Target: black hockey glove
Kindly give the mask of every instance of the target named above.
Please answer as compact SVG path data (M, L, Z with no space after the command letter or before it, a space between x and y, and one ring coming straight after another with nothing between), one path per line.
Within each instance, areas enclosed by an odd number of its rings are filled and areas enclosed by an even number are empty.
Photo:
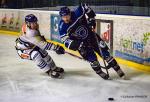
M44 41L46 41L46 38L42 35L41 34L41 39Z
M89 27L95 29L96 25L96 21L95 18L88 18L88 23Z
M77 40L73 40L69 47L69 49L76 51L76 50L80 50L82 47L83 46L83 42Z
M53 50L58 54L64 54L65 52L64 48L63 47L59 45L55 45L55 46Z

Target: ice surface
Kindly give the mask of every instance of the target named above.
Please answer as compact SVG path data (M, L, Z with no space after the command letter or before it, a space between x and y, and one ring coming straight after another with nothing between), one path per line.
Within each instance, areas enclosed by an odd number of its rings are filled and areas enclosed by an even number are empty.
M123 80L119 78L113 70L110 70L111 77L115 80L106 81L102 79L91 69L89 64L85 61L73 57L67 54L63 55L56 55L54 51L49 51L49 53L52 57L58 66L60 66L64 68L66 72L63 79L53 79L48 76L41 71L32 61L24 60L20 59L17 54L14 47L15 45L15 41L16 37L7 35L0 35L0 102L109 102L107 98L112 97L115 99L115 102L150 102L150 75L142 72L137 71L122 65L121 66L126 73L130 80Z

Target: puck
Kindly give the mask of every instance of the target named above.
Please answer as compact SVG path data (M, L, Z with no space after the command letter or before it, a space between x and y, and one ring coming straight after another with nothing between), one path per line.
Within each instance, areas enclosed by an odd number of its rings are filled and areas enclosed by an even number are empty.
M109 101L114 101L114 98L108 98Z

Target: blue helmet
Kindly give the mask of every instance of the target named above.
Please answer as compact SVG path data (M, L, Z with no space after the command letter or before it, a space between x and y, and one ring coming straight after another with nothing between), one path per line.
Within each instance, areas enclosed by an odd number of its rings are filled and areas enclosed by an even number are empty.
M32 14L30 14L25 17L25 21L26 23L37 22L38 20L36 16Z
M62 7L59 12L59 14L60 16L64 16L69 15L71 11L70 10L69 8L65 6L66 7Z

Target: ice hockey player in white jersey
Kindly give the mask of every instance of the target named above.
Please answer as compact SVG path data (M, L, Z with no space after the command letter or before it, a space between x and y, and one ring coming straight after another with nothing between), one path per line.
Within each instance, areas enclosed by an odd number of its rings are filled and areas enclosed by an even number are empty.
M64 72L64 69L56 66L53 60L48 54L46 50L51 50L49 49L55 50L57 54L64 54L64 50L63 47L59 46L60 45L55 45L52 43L47 42L44 37L44 36L41 35L39 30L39 26L37 22L38 20L36 16L32 14L30 14L25 17L25 23L22 27L22 33L16 40L16 49L19 56L23 59L28 59L34 61L38 67L48 74L50 76L53 78L61 78Z

